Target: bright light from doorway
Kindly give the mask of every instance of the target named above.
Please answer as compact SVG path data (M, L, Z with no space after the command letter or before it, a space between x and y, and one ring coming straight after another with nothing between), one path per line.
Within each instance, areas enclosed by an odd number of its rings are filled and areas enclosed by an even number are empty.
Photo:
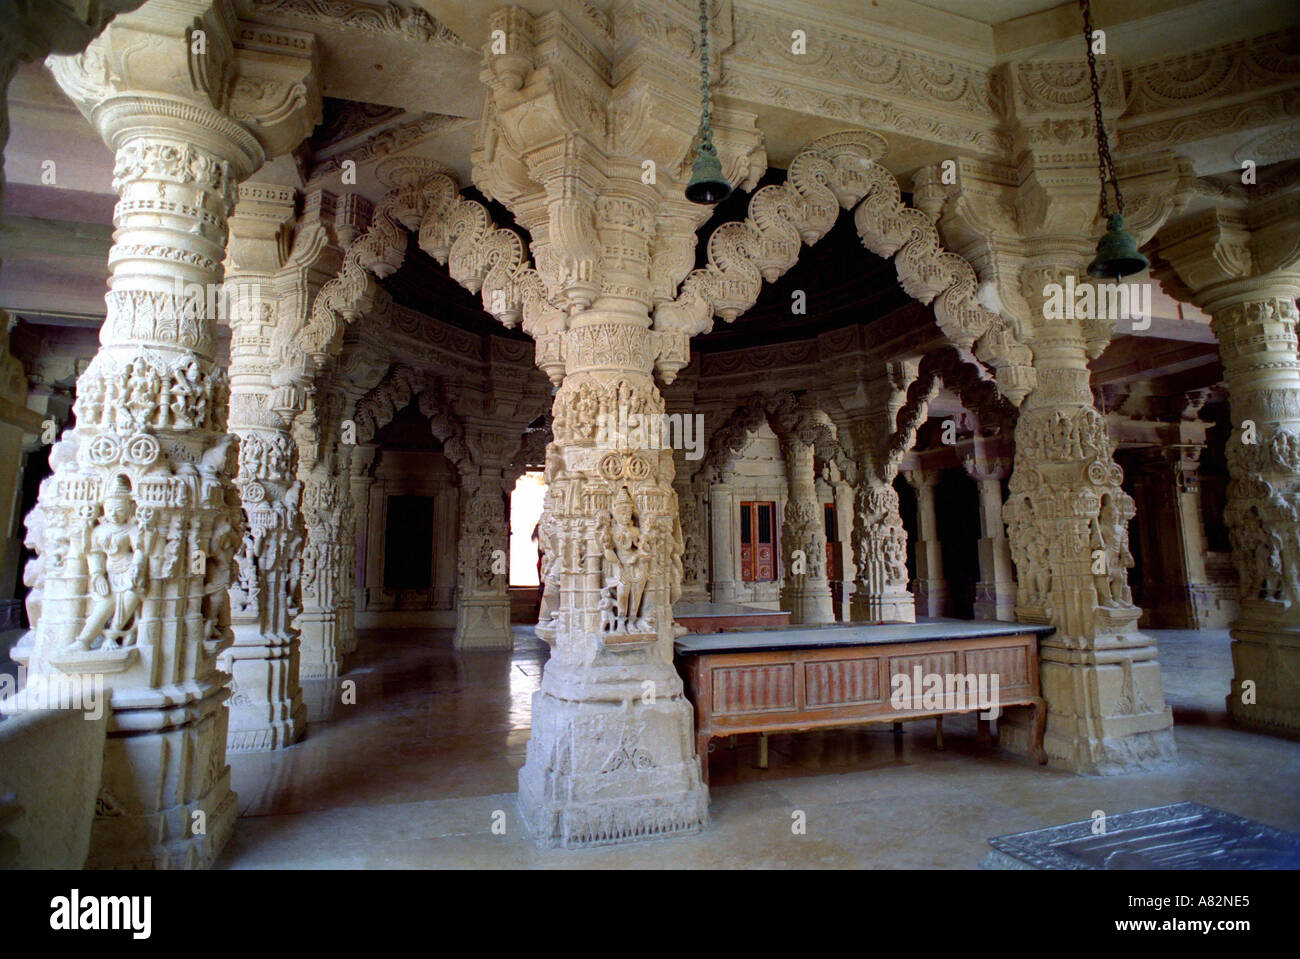
M539 583L537 545L531 536L541 517L543 499L546 489L541 471L525 473L518 479L511 498L510 567L509 583L513 586L535 586Z

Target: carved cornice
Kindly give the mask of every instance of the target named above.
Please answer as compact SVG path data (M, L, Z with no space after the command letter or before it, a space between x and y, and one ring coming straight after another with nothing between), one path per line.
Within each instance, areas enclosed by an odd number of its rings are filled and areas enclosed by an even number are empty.
M736 25L734 46L723 55L724 78L718 92L735 99L781 106L793 110L988 153L1002 153L1009 144L997 128L1008 106L1004 78L982 67L902 47L876 37L853 35L823 26L810 30L807 18L749 9ZM796 28L806 31L808 42L805 54L792 53L790 37Z
M1260 37L1133 66L1124 71L1129 103L1119 122L1119 151L1134 154L1241 130L1255 129L1300 114L1300 28L1292 28Z
M352 161L358 165L380 160L392 153L404 150L436 134L472 122L468 119L437 114L424 114L372 133L356 144L346 148L318 154L320 160L311 166L308 181L313 183L339 174L345 161Z
M466 48L465 41L425 11L418 8L406 10L391 2L379 4L359 2L355 0L247 0L256 15L282 15L318 24L338 26L375 35L385 35L408 41Z

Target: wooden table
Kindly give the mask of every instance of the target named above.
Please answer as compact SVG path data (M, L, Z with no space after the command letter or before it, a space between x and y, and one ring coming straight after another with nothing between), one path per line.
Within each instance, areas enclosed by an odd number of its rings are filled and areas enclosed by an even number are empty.
M1053 627L980 621L928 620L914 624L800 626L713 634L685 635L676 642L676 660L696 712L697 746L704 779L708 783L708 753L714 737L760 733L760 755L765 752L766 734L889 722L899 731L903 720L936 718L938 745L942 748L942 715L984 710L984 706L951 695L939 703L907 700L902 708L891 701L894 676L943 676L986 676L998 676L997 706L1033 708L1033 752L1040 764L1047 761L1042 745L1047 711L1039 686L1038 640Z

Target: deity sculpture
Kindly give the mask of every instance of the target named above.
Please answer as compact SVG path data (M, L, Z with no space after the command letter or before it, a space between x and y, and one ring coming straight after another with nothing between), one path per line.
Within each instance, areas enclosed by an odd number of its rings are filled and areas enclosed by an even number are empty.
M633 501L626 487L620 487L610 510L602 514L599 522L602 530L601 541L606 589L612 591L614 599L614 625L612 631L623 633L644 631L647 624L639 617L649 574L649 557L642 547L640 529L635 522Z
M83 628L73 644L87 651L102 634L116 645L129 645L133 642L136 616L143 598L147 579L147 531L134 521L135 507L128 481L119 474L102 504L102 516L91 533L87 559L92 606Z
M1127 570L1134 566L1134 559L1129 549L1127 527L1111 494L1103 494L1098 517L1094 521L1094 531L1091 545L1094 551L1101 550L1104 563L1104 572L1094 574L1094 582L1101 605L1116 607L1131 604L1131 595L1127 582Z

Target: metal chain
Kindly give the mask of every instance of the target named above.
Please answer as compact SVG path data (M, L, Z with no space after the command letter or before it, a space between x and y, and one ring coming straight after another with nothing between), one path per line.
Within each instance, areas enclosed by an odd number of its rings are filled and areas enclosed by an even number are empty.
M709 88L709 75L708 71L709 63L707 31L708 27L708 11L707 6L708 0L700 0L701 56L701 107L702 111L701 130L709 129L711 118Z
M1105 129L1096 59L1093 49L1093 31L1091 17L1090 0L1080 0L1084 24L1085 47L1089 69L1096 127L1100 189L1100 205L1103 218L1109 218L1110 210L1106 187L1108 179L1114 190L1118 214L1123 215L1124 205L1110 151L1108 137Z

